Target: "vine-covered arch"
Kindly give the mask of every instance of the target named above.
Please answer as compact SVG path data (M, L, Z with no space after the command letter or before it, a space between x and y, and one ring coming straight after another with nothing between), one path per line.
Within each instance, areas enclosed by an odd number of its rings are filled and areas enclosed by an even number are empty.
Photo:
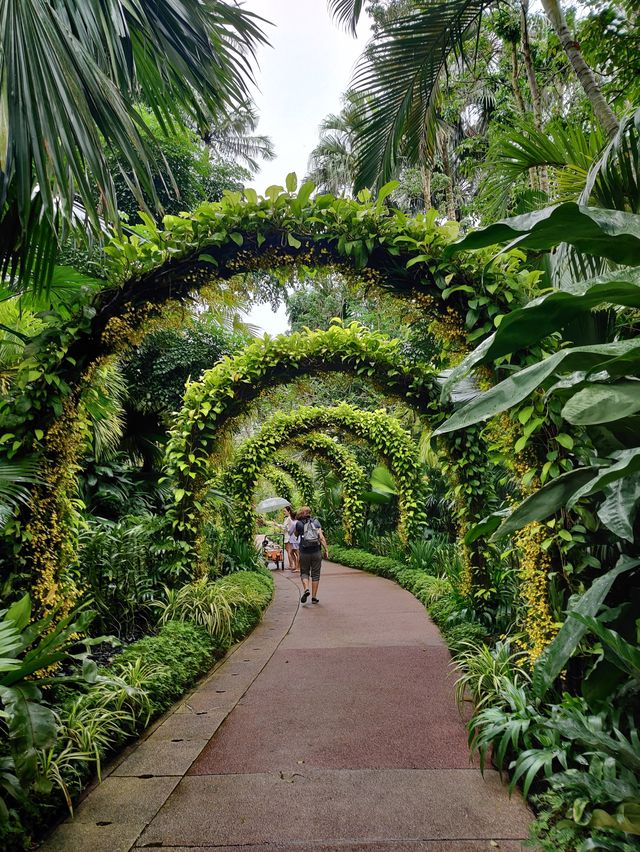
M285 471L280 469L274 464L269 464L261 471L259 479L263 479L270 483L275 492L274 496L277 496L287 500L292 505L294 501L294 494L295 484L291 476ZM258 484L258 480L256 480L256 485Z
M287 456L282 452L274 454L272 461L272 465L286 472L292 479L304 503L308 504L312 502L314 498L314 484L312 475L296 460Z
M234 498L236 505L235 517L239 532L247 538L251 537L253 529L253 514L251 501L246 497L251 494L261 470L275 452L295 437L315 432L321 429L336 429L347 432L364 441L379 454L395 478L398 490L400 519L399 532L403 539L419 534L426 521L423 509L423 482L414 442L398 421L384 410L370 411L359 410L345 403L334 408L324 407L301 407L294 413L272 415L257 434L246 440L238 450L234 461L223 476L224 489ZM348 511L346 504L343 512Z
M363 525L365 517L365 507L362 496L367 487L366 478L354 454L346 447L338 443L329 435L319 432L301 434L292 439L294 445L298 445L314 457L325 461L335 472L342 485L343 495L343 530L346 543L351 544L355 539L355 532Z
M238 415L264 390L290 380L292 369L304 375L347 371L364 378L390 395L403 400L423 413L433 409L438 392L435 371L409 362L403 356L398 342L354 323L346 327L336 323L325 331L308 331L256 341L238 355L226 358L204 374L201 381L190 384L185 394L184 404L173 426L165 457L168 475L176 482L174 515L176 529L188 538L193 538L197 532L198 490L209 468L209 459L221 434L221 427L231 418Z
M365 476L353 453L346 447L339 444L329 435L318 432L309 433L304 432L299 435L291 435L287 437L287 446L298 447L311 455L324 461L332 468L341 482L343 491L343 529L346 543L352 543L355 539L355 532L363 525L365 517L365 507L362 497L367 485ZM277 488L285 484L280 477L283 471L290 475L292 481L297 486L296 476L300 472L305 473L295 460L282 458L282 451L275 450L256 477L253 489L245 491L244 500L250 494L250 500L261 476L266 478ZM313 479L307 474L307 479L298 478L305 490L300 489L304 504L313 505ZM291 489L285 486L277 495L292 502ZM238 494L230 494L234 499L238 500ZM244 444L239 448L238 453L242 453ZM268 428L269 420L262 429ZM252 489L250 483L246 487Z
M446 354L450 340L465 340L466 330L473 330L476 337L492 332L494 316L510 303L523 284L522 254L504 252L495 260L490 249L470 253L451 250L458 236L456 223L439 224L434 211L412 217L387 206L385 188L373 199L365 193L357 199L338 199L327 195L313 196L313 186L307 182L296 195L296 180L291 176L285 189L271 186L262 199L252 190L228 194L219 202L207 202L193 212L164 219L161 227L148 218L129 229L129 237L114 239L106 248L108 285L94 288L98 292L71 317L62 318L58 328L50 326L32 343L33 357L26 360L9 399L0 402L0 411L9 412L8 429L13 437L1 451L10 461L36 455L41 461L41 477L46 484L34 486L32 497L14 526L13 558L33 573L39 601L48 609L52 593L56 601L73 598L74 513L71 496L85 439L80 411L83 392L102 359L127 350L170 301L184 301L203 288L255 269L277 270L291 265L303 271L330 265L361 279L364 288L377 284L390 285L395 295L411 297L421 314L444 319L434 339ZM178 508L178 525L190 533L198 510L186 502ZM190 459L175 459L174 477L191 480ZM178 481L177 494L189 494L193 483Z

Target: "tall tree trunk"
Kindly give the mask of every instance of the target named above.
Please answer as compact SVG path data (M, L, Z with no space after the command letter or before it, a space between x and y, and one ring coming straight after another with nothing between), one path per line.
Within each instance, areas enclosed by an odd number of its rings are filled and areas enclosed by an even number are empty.
M430 168L425 165L421 165L421 171L423 194L424 209L427 211L432 208L431 189L431 179L432 173Z
M545 12L552 25L583 88L592 106L594 112L609 137L613 136L619 127L618 119L608 104L603 95L593 72L584 59L579 45L573 38L568 28L563 11L558 0L541 0Z
M528 30L528 0L521 0L520 11L521 35L524 61L531 98L533 111L534 125L541 132L543 128L542 102L531 52ZM542 166L536 168L537 184L539 190L549 195L549 179L546 167Z
M518 79L518 73L519 69L518 64L517 49L517 45L515 41L511 41L510 44L511 51L510 56L512 76L512 89L514 97L518 110L521 115L524 115L526 111L524 101L520 89Z
M439 134L440 153L443 167L443 172L449 178L445 191L447 214L448 219L453 221L457 220L453 187L453 181L451 171L449 153L449 132L443 129Z

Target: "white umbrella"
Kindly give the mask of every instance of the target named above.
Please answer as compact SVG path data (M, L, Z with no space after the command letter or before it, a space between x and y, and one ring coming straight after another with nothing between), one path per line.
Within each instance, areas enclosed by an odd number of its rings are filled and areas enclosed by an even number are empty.
M261 501L256 507L256 512L261 513L265 512L269 513L290 505L289 501L279 497L272 497Z

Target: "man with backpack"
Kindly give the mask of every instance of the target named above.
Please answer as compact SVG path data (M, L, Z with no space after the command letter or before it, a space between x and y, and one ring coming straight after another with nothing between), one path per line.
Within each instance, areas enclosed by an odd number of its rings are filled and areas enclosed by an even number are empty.
M311 580L312 603L316 604L320 601L317 596L323 553L325 558L328 558L328 547L319 519L311 517L311 508L304 506L297 511L296 533L299 537L299 556L300 576L304 590L300 600L303 604L307 602L310 593L309 584Z

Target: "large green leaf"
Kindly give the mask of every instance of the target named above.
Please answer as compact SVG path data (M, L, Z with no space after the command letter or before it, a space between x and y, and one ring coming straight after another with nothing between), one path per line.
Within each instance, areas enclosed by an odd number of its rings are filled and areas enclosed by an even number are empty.
M570 508L582 498L602 490L607 486L640 471L640 446L626 450L622 450L612 454L614 462L607 466L602 466L595 476L567 498L567 507Z
M469 234L449 249L450 254L464 250L473 250L503 243L539 251L548 250L562 243L566 243L586 254L605 258L621 264L632 266L640 265L640 216L622 211L590 207L566 201L537 211L506 219Z
M488 419L512 407L526 398L547 379L556 372L569 372L575 369L588 371L598 369L619 368L620 359L624 358L625 368L629 368L640 361L640 338L620 342L579 347L562 350L551 355L547 358L516 373L476 398L456 412L435 431L434 435L443 434L460 429Z
M557 635L540 657L535 665L532 680L532 686L536 697L542 699L566 665L588 628L574 618L567 618ZM619 559L616 567L597 579L585 593L570 604L569 611L588 616L595 616L617 577L626 572L640 565L640 560L624 556Z
M375 467L371 474L370 481L373 491L382 493L386 495L397 495L397 486L394 478L386 466L380 465Z
M55 742L56 734L55 716L51 710L42 704L40 691L33 683L23 682L12 687L0 686L0 700L4 706L6 716L5 721L9 737L9 743L14 759L16 773L23 783L30 783L37 775L37 763L36 750L42 748L51 748Z
M629 307L640 307L640 268L618 270L581 283L571 291L557 290L536 298L523 307L514 310L504 316L497 330L485 340L452 371L443 388L443 395L447 395L450 388L477 364L488 363L507 354L523 350L573 322L580 316L603 304L622 305Z
M592 384L578 391L565 404L561 413L563 418L574 425L595 425L622 419L640 411L640 382L628 381L611 385L607 384Z
M640 648L628 642L616 632L606 627L594 617L577 611L573 611L568 614L570 618L576 620L599 638L613 659L614 663L633 678L640 679Z
M640 502L640 474L636 473L621 479L606 488L608 495L598 509L598 517L607 528L620 538L634 542L634 523Z
M497 540L514 532L532 522L543 520L565 506L575 492L592 481L598 475L599 467L594 466L579 468L565 473L550 481L529 497L519 504L511 514L501 525L493 535L491 540Z

